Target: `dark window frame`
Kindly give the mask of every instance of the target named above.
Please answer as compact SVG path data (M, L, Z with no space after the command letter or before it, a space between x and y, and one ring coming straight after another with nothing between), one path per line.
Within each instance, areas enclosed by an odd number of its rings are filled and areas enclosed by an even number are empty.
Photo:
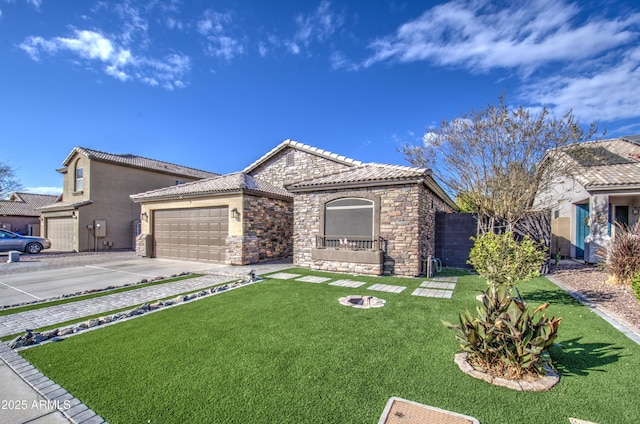
M84 188L84 169L81 165L80 167L79 164L80 160L79 159L75 162L74 177L74 192L82 192Z
M320 204L319 235L325 238L326 234L325 228L326 216L326 206L331 202L342 199L365 199L373 202L373 229L372 240L378 240L380 237L380 214L381 206L380 196L378 196L369 192L353 191L336 193L326 196L320 200Z

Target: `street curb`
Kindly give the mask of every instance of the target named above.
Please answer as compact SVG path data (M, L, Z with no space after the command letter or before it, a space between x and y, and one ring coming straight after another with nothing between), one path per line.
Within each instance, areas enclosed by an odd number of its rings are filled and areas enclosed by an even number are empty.
M47 377L38 370L5 343L0 343L0 359L10 368L29 386L41 396L50 404L55 404L58 411L62 413L71 423L78 424L99 424L107 422L63 388Z

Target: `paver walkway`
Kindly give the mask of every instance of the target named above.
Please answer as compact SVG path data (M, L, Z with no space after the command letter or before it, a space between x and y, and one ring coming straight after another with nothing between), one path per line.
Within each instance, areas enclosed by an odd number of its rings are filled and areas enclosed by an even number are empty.
M368 283L349 280L337 280L337 281L330 283L329 284L329 285L342 287L357 288L367 284Z
M412 293L412 295L417 296L427 297L442 298L451 298L454 291L448 290L435 289L427 288L416 288Z
M420 288L415 289L411 294L415 296L441 298L452 298L454 288L455 289L458 278L456 277L435 277L430 280L425 281L420 284Z
M383 284L375 284L371 286L366 289L370 290L388 292L395 293L399 293L406 289L406 287L402 286Z
M74 320L80 320L84 317L104 313L118 309L130 307L187 292L206 288L232 280L240 275L245 275L251 270L255 270L258 275L292 267L290 263L266 263L243 267L234 266L228 269L226 267L216 271L216 275L210 275L142 288L85 300L2 316L0 316L0 337L23 332L27 329L34 329Z
M415 296L438 298L451 298L458 279L457 277L435 277L421 283L419 288L415 289L411 294ZM323 283L331 280L331 278L320 277L316 276L306 276L299 278L299 274L281 272L268 276L272 278L285 280L294 279L298 281L316 283ZM394 293L400 293L408 287L403 286L384 284L374 284L366 288L370 290ZM368 283L342 279L328 283L332 286L355 288L360 287Z

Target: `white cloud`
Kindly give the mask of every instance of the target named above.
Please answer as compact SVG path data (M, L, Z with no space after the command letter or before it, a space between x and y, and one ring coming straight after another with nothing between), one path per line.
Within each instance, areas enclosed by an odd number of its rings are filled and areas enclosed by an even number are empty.
M66 48L75 52L82 57L89 59L99 59L102 61L108 61L114 56L114 48L112 42L100 34L92 31L82 30L75 32L76 38L71 38L57 37L55 44L50 46L54 50L58 48L62 49Z
M165 21L165 25L170 29L174 29L181 30L183 29L183 23L171 17L167 17Z
M611 63L592 63L591 70L580 73L560 73L556 75L542 78L533 83L525 85L522 89L522 97L535 104L547 104L558 114L564 113L571 109L578 118L588 121L612 121L640 117L640 99L636 94L640 85L640 46L622 54L618 61Z
M292 38L284 43L292 54L299 54L303 48L307 48L313 41L322 42L327 40L338 30L344 25L344 15L333 10L329 1L323 0L315 11L309 15L299 14L295 18L296 31Z
M266 38L266 40L262 40L258 42L258 52L262 58L267 56L270 52L284 44L277 36L273 34L269 34Z
M258 51L261 57L266 57L266 56L268 52L268 48L267 48L265 43L261 41L258 45Z
M125 45L130 45L134 42L137 42L143 45L147 45L150 41L148 35L148 23L146 19L142 17L138 8L132 6L131 2L127 0L122 3L114 5L114 10L122 22L122 31L118 37Z
M208 9L204 13L201 19L197 22L196 26L198 33L205 37L206 42L204 48L207 54L215 57L222 58L228 61L239 55L244 54L244 44L241 38L235 37L230 34L233 27L233 21L231 13L223 13Z
M355 70L381 63L407 63L423 61L435 66L465 69L473 73L485 73L501 69L514 71L521 84L518 101L525 100L530 108L539 108L546 104L558 115L571 110L580 121L613 121L640 117L640 98L636 95L640 82L640 50L637 46L640 38L640 13L620 10L617 16L610 17L603 8L590 15L579 3L562 0L536 0L529 2L498 3L494 2L453 0L429 9L417 18L399 26L394 33L374 40L369 46L373 53L365 60L355 65L337 53L332 58L333 67Z
M455 0L431 8L418 18L400 26L394 34L376 40L369 45L374 52L364 63L365 67L380 62L402 62L429 61L440 66L449 66L465 68L473 71L484 72L497 68L517 68L528 73L550 62L561 62L585 59L634 40L638 38L637 26L640 21L640 14L632 14L625 18L614 19L594 18L578 23L580 9L577 4L554 0L537 0L525 3L496 4L478 1L466 2Z
M70 52L91 63L97 61L103 65L103 71L108 75L121 81L133 79L152 86L160 85L169 89L184 87L183 78L190 70L190 60L188 56L176 53L170 54L161 59L152 58L144 56L134 56L132 52L115 41L100 33L87 30L75 30L71 36L46 39L36 36L28 37L19 47L36 60L41 60L43 54L56 55Z
M228 13L223 13L208 9L204 13L202 18L197 23L197 29L200 34L206 36L213 34L222 34L225 30L225 26L232 24L232 16Z

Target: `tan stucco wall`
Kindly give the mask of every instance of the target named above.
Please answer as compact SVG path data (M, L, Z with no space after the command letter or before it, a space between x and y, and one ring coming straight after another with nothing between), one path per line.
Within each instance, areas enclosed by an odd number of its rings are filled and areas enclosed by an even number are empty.
M95 241L93 230L87 227L94 224L95 220L106 220L106 237L99 239L97 249L103 249L103 241L109 242L112 249L134 249L134 222L140 218L140 206L130 199L130 195L175 185L177 179L187 183L198 179L173 175L93 160L77 153L69 161L68 169L63 174L63 201L76 203L91 200L91 204L80 207L76 214L78 225L75 236L78 251L95 250ZM75 170L78 166L84 169L82 193L74 191L75 181ZM43 213L43 217L56 216L60 212Z
M38 236L40 235L40 217L10 216L0 216L0 228L6 229L15 232L26 235L28 231L29 225L35 226L33 227L34 233L33 235Z

